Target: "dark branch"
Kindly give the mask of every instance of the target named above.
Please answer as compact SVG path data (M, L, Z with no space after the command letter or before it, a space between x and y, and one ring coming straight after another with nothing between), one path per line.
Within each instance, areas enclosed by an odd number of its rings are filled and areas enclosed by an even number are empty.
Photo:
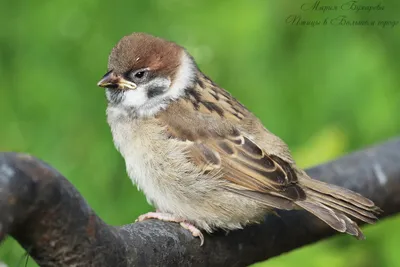
M0 241L9 235L15 238L41 266L136 266L245 266L255 262L267 259L334 234L332 230L319 220L303 211L282 212L280 217L268 216L263 224L250 226L243 230L231 232L228 236L221 232L207 237L203 247L199 247L199 240L194 238L177 224L152 220L120 227L109 226L96 215L77 191L62 175L45 163L30 156L12 153L1 153L0 158ZM400 211L400 139L395 139L381 145L348 155L332 162L309 169L308 173L313 177L352 189L370 198L385 211L383 218Z

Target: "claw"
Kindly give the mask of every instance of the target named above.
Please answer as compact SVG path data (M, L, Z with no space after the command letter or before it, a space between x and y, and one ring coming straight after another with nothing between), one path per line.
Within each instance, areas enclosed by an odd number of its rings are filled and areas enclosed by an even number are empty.
M185 222L180 222L180 225L185 229L189 230L192 234L195 238L196 237L200 238L200 246L203 246L204 242L204 236L200 230L196 227L193 225L189 223L184 221Z
M200 238L200 245L201 247L204 243L204 236L200 230L192 224L180 218L174 216L174 215L166 213L162 213L157 211L158 212L149 212L145 214L139 216L135 221L136 222L140 222L149 219L157 219L163 221L173 222L180 223L181 227L182 227L187 230L190 231L193 236L196 237Z

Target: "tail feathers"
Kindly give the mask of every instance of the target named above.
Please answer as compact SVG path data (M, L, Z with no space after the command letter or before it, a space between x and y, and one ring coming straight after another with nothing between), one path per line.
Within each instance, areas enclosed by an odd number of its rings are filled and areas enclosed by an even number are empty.
M364 240L365 238L359 226L353 221L342 213L336 213L337 216L345 222L346 226L346 233L347 233L354 236L358 239L360 240Z
M344 232L354 236L360 239L364 239L364 236L356 222L355 222L347 216L349 216L371 224L375 222L377 218L375 214L379 213L380 209L376 207L372 201L350 190L311 179L307 177L308 178L302 178L301 183L307 196L306 200L296 201L297 205L315 215L334 229L340 232Z
M305 200L303 201L296 202L297 205L306 210L310 212L319 218L330 226L334 229L340 232L345 232L346 230L346 226L344 221L338 218L334 211L331 209L317 202L313 202Z
M345 215L330 208L322 204L317 202L304 201L300 201L295 204L308 211L316 216L338 232L347 233L354 236L358 239L363 239L365 238L361 230L357 224Z
M377 218L371 211L360 208L356 206L349 205L349 203L335 198L328 195L322 195L315 192L311 190L306 190L307 196L311 199L324 205L336 209L334 210L340 211L353 217L371 224L375 222Z
M337 199L340 199L346 202L351 203L361 208L372 209L378 209L372 201L366 198L359 194L348 189L337 186L332 184L328 184L323 182L306 177L307 178L301 178L301 184L307 188L320 193L324 195L329 195Z

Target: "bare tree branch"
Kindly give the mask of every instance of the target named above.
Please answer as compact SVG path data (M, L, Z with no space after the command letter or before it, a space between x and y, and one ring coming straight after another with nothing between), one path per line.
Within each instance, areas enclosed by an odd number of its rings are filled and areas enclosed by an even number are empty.
M36 262L42 266L215 266L245 266L258 261L264 260L332 235L333 231L318 219L303 211L280 212L280 217L268 215L264 224L250 226L242 230L234 231L228 234L218 233L206 237L205 246L199 247L199 240L194 238L177 224L151 220L119 227L109 226L98 217L73 186L60 174L48 165L31 156L13 153L0 153L0 241L9 235L15 238L29 253ZM313 177L352 189L370 198L385 211L383 217L391 215L400 211L400 137L377 146L345 156L337 160L309 169L308 173Z

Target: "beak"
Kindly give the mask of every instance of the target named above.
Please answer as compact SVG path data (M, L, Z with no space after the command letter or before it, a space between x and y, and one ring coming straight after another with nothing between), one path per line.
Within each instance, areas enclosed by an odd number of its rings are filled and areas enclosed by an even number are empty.
M137 88L136 84L125 79L119 75L117 75L112 71L108 71L103 77L97 84L100 87L112 88L124 90L132 89L132 90Z

